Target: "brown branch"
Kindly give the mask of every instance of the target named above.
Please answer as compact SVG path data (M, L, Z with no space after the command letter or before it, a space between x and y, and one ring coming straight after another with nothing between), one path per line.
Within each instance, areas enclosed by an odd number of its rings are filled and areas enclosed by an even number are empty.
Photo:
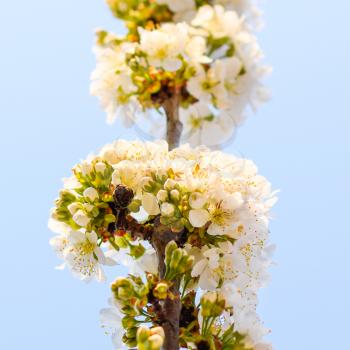
M167 124L166 138L169 145L169 149L171 150L179 146L180 140L181 135L183 127L179 117L179 109L181 96L180 92L175 92L171 98L165 100L162 105L164 109L166 114Z
M179 336L180 324L181 304L179 288L179 279L175 279L172 283L170 290L174 297L165 299L161 306L162 306L159 322L163 328L165 333L165 339L163 347L164 350L179 350ZM151 242L157 253L159 264L158 266L159 278L163 280L166 270L165 261L165 249L167 244L172 241L178 241L181 234L172 232L169 227L161 224L158 217L155 223Z
M118 214L118 219L115 225L115 230L129 232L134 239L139 238L143 240L146 240L151 241L151 239L153 232L153 225L151 224L141 224L134 218L126 212L123 212L121 209Z

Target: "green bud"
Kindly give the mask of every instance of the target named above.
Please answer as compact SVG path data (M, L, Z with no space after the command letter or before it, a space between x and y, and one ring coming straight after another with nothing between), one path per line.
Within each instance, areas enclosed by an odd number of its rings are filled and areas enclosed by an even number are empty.
M225 309L225 305L226 303L224 298L217 292L208 292L202 296L201 301L201 312L204 318L205 317L216 317L220 316Z
M150 330L148 328L144 327L140 327L137 331L137 336L136 334L137 342L138 343L145 343L148 339L151 334Z
M137 259L143 256L146 250L142 244L136 245L136 246L131 244L129 245L130 249L130 255Z
M130 348L135 348L137 346L137 342L135 338L131 338L131 339L126 337L126 335L124 335L122 340L123 340L124 343Z
M172 254L178 247L175 241L172 241L168 243L165 250L165 257L166 255L165 261L166 265L169 265L171 258Z
M75 195L70 192L71 191L65 190L61 190L59 194L60 195L60 199L65 202L72 202L76 201L76 199Z
M180 192L178 190L174 189L175 190L171 190L170 195L171 199L175 201L178 201L180 197Z
M161 349L162 346L164 342L164 338L157 334L154 334L150 336L148 340L149 344L149 350L157 350Z
M177 269L178 266L184 254L184 251L182 249L178 248L172 253L171 260L169 264L170 269Z
M153 293L155 297L161 300L163 300L167 298L169 288L168 284L164 282L159 282L155 288L154 287Z
M134 317L126 316L122 318L122 325L124 329L127 329L132 328L138 325L138 322Z
M136 339L136 336L138 329L137 327L135 327L127 329L125 334L128 339Z
M131 212L135 213L139 212L141 204L141 201L139 200L134 200L129 204L128 208Z
M112 214L108 214L104 216L104 219L106 223L111 223L116 221L116 217Z

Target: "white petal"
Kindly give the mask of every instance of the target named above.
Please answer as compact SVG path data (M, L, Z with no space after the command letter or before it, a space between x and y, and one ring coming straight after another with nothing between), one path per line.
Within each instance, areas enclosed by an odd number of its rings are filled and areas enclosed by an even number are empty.
M142 205L146 212L150 215L158 215L160 212L159 205L156 197L152 194L148 193L144 193L142 197Z
M202 227L209 221L210 217L210 216L207 210L203 209L194 209L189 212L189 220L192 226L195 227Z
M195 264L192 270L191 275L192 277L196 277L202 274L205 269L206 268L208 263L207 259L203 259L201 260Z
M200 193L196 192L195 192L193 193L192 193L189 199L189 203L192 209L201 209L205 205L207 201L204 195Z

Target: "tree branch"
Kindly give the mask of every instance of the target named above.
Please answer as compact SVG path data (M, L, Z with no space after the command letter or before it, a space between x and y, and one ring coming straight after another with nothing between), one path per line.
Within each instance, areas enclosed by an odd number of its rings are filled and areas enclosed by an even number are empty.
M169 145L169 149L171 150L179 146L181 134L183 129L183 126L179 118L179 109L181 96L179 92L175 92L170 99L166 99L163 103L163 107L165 111L167 120L167 127L166 138Z

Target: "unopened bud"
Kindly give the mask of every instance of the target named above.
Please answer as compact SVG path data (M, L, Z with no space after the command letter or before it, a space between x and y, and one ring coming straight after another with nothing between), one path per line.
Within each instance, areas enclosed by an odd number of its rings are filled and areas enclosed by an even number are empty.
M170 192L171 199L175 200L175 201L179 200L180 196L180 194L178 190L175 189Z
M157 197L158 201L164 202L168 200L168 192L164 190L160 190L157 194Z
M175 188L173 187L175 187L177 183L172 179L168 178L170 179L167 179L164 185L164 188L167 190L171 190Z
M166 257L165 262L167 266L170 262L172 254L178 247L175 241L172 241L168 243L165 250L165 255Z
M184 253L182 249L178 248L173 252L170 263L169 265L171 269L176 269L178 266L182 258Z
M161 300L163 300L167 298L167 296L169 288L168 284L164 282L159 282L155 288L154 287L153 293L155 297Z
M221 315L225 308L225 299L217 292L208 292L202 296L201 301L201 312L204 318L205 317L217 317Z
M120 184L116 186L113 197L117 209L123 209L127 207L131 202L134 196L133 190L123 185Z
M75 203L70 203L72 204L68 205L67 209L68 209L71 215L73 215L77 212L75 211L78 211L80 207L80 204L77 202L73 202Z
M139 343L145 343L148 339L151 334L151 333L149 329L145 327L140 327L137 331L137 335L136 335L138 344Z
M135 258L137 259L143 256L146 250L142 244L134 245L130 244L130 255Z
M127 338L131 339L135 339L136 337L136 336L138 329L137 327L135 327L127 329L125 334Z
M106 168L106 164L103 162L98 162L95 164L95 168L96 172L98 172L102 174L103 174Z
M149 344L149 350L157 350L161 349L162 346L164 342L164 340L160 335L156 334L153 335L148 338Z
M73 221L77 224L82 227L86 227L89 223L90 222L90 218L83 212L85 211L79 210L73 215Z
M124 318L123 316L122 322L123 328L126 329L135 327L138 323L138 322L134 317L126 316Z
M167 203L163 203L161 206L161 214L165 216L169 217L173 215L175 211L175 208L173 204Z

